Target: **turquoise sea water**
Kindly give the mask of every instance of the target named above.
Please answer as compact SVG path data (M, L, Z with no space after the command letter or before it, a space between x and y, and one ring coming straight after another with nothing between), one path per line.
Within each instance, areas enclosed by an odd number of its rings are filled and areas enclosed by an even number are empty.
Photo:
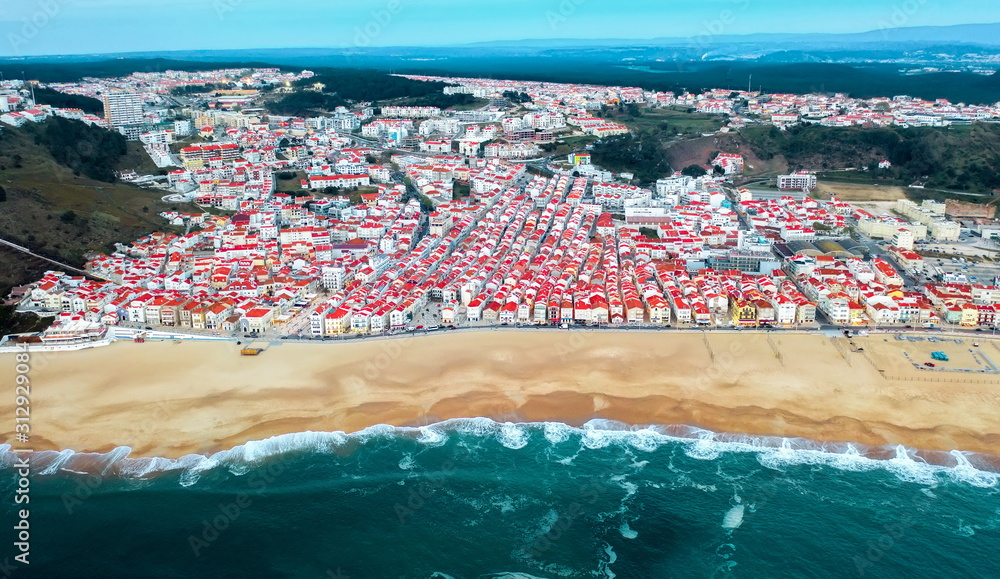
M395 578L940 577L1000 577L1000 481L971 457L952 452L950 466L930 466L904 449L889 449L890 460L864 459L851 445L812 447L800 440L763 448L758 440L727 440L694 429L636 428L596 420L579 429L560 424L499 424L482 418L409 429L374 427L360 433L301 433L249 444L209 457L192 456L178 461L127 459L127 448L104 455L42 453L34 456L30 484L30 565L10 568L10 577L230 577ZM11 453L3 452L5 466L0 472L6 521L17 521L13 496L18 483ZM3 555L13 564L15 532L6 524Z

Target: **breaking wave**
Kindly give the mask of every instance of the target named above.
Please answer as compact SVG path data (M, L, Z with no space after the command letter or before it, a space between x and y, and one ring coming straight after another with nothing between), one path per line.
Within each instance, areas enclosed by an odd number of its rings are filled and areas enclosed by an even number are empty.
M607 420L592 420L579 427L556 422L532 423L501 423L485 418L449 420L421 427L399 427L376 425L357 432L297 432L245 443L210 455L192 454L175 459L155 457L131 457L132 449L126 446L118 447L106 453L75 452L71 450L33 452L30 460L33 473L42 476L78 476L82 474L129 479L144 479L164 473L178 473L181 486L194 485L207 472L223 468L238 476L271 460L294 454L348 452L354 447L397 437L406 437L423 446L432 447L443 446L453 436L471 436L483 442L492 441L511 451L517 451L532 443L554 447L578 446L577 453L616 445L632 453L650 453L669 445L679 446L687 457L710 462L727 453L752 453L763 467L779 471L799 465L822 465L840 470L857 472L882 469L909 483L932 485L943 479L987 489L1000 485L1000 469L997 457L954 450L950 452L928 452L902 447L873 447L849 443L820 443L800 438L758 437L713 432L689 426L634 426ZM12 468L18 458L8 443L0 446L0 468ZM551 452L552 460L567 460Z

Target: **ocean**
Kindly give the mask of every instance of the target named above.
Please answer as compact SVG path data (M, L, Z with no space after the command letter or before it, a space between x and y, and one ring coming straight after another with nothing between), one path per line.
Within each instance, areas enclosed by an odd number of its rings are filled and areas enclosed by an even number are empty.
M888 460L866 459L856 446L719 436L688 427L637 428L596 419L579 428L557 423L516 424L469 418L418 428L373 427L358 433L299 433L251 443L207 457L191 456L177 460L128 458L127 447L106 454L42 453L34 454L30 482L30 565L14 562L16 530L5 524L0 577L175 578L191 577L357 579L539 578L806 577L1000 577L1000 478L967 454L950 452L950 465L932 466L905 448L887 449ZM0 447L5 521L17 521L17 476L9 446Z

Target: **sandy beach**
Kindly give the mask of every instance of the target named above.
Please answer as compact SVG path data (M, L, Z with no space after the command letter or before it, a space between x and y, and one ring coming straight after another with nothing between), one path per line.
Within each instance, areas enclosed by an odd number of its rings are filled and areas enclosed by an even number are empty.
M423 425L451 418L482 416L513 421L557 420L577 425L597 417L637 424L687 424L719 432L795 437L872 445L899 444L927 450L965 450L1000 455L1000 375L917 371L901 352L917 360L935 345L899 343L882 334L857 340L867 353L855 353L846 340L806 334L598 332L588 331L482 331L342 343L280 344L255 357L241 357L235 343L174 342L121 343L85 351L31 354L31 447L37 450L62 449L105 452L117 446L132 446L134 456L178 457L190 453L209 453L279 434L303 431L355 431L374 424ZM0 374L10 397L0 411L0 428L6 441L13 439L14 355L0 355ZM984 338L981 351L1000 361L1000 349Z

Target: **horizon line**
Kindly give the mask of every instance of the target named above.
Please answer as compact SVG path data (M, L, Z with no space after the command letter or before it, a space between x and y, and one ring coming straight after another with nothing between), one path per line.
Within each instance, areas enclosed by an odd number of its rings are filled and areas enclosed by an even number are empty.
M46 58L87 57L115 56L141 54L165 54L181 52L229 52L275 50L310 50L355 51L403 49L467 48L492 44L542 42L617 42L635 44L668 40L691 41L699 39L703 35L689 36L661 36L630 39L617 37L542 37L488 40L457 44L389 45L367 46L345 43L340 45L267 47L167 49L135 50L111 52L93 52L23 55L0 55L0 60L17 61ZM888 28L883 27L854 32L758 32L739 34L717 35L712 38L737 39L759 36L816 37L843 36L857 36L893 30L936 29L945 29L972 26L1000 26L999 22L974 22L946 25L892 26ZM954 42L978 46L990 46L973 42L965 42L954 40L943 40L939 42ZM726 41L709 41L702 44L721 44ZM899 42L921 42L919 39ZM926 40L923 42L938 42L934 40Z

